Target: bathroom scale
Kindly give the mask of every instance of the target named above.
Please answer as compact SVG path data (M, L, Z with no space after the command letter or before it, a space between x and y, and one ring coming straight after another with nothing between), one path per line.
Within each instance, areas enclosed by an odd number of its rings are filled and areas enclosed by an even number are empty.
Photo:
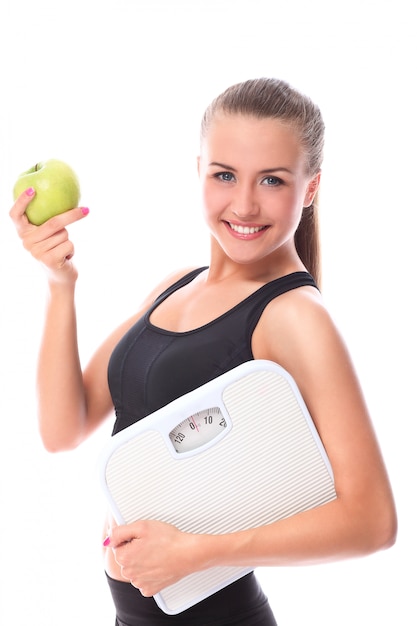
M253 360L242 364L181 397L113 436L100 455L99 462L100 480L112 513L118 524L127 524L140 519L158 520L172 524L182 531L200 534L224 534L268 524L324 504L336 498L332 469L324 448L295 381L286 370L277 364L266 360ZM253 567L219 566L189 575L155 595L155 601L164 612L172 615L180 613L253 570Z

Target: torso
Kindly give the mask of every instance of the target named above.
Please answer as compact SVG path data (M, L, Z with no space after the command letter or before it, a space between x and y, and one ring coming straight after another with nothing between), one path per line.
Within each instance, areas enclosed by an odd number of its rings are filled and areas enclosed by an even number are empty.
M208 285L204 280L204 271L187 284L174 291L154 308L152 308L146 324L142 323L149 331L160 332L162 339L166 335L180 341L188 335L191 339L195 331L198 338L204 336L204 327L215 326L215 322L223 317L227 320L232 315L239 315L239 310L247 307L244 301L250 302L258 300L258 296L265 292L264 283L249 281L234 284L233 290L226 281L222 284ZM254 358L270 358L267 347L267 342L259 330L262 326L262 309L253 325L257 332L252 332L241 354L234 355L229 362L224 359L220 365L221 373L241 362ZM109 576L115 579L125 581L111 550L105 550L105 567ZM300 288L318 292L314 286L302 286L308 275L304 272L297 272L297 279L300 283ZM168 390L166 397L162 402L164 404L171 399L172 390ZM109 520L104 529L104 537L109 526L114 525L114 521ZM160 406L148 406L145 413L155 410ZM292 275L278 280L279 285L289 277L292 283ZM206 372L202 371L203 377L197 385L205 382ZM269 294L266 298L265 310L269 307ZM238 334L236 342L245 343ZM290 290L282 294L282 298L288 297ZM144 416L138 415L132 422ZM186 393L187 389L179 394Z

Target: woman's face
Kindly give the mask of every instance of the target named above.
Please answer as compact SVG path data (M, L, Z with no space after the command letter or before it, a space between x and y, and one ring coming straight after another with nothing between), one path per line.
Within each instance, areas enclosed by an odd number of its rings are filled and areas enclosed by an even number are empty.
M282 254L287 248L294 252L293 236L301 218L303 207L311 204L319 182L319 175L313 177L307 175L305 158L297 134L290 128L273 119L257 119L249 116L220 114L215 117L202 144L199 162L199 172L202 184L204 215L212 235L226 254L235 261L241 263L251 263L278 251Z

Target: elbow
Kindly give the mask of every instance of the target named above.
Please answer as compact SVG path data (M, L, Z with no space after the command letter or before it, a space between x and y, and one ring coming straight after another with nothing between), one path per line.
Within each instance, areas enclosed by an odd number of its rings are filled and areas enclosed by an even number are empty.
M63 445L43 440L43 446L44 448L48 453L55 454L62 452L70 451L75 449L78 446Z
M398 527L397 517L394 509L393 511L387 514L387 518L383 524L380 524L380 527L377 533L375 533L376 543L376 550L383 550L391 548L396 542Z
M75 450L78 446L78 444L73 444L54 441L51 441L47 439L42 438L43 447L48 453L55 454L68 451Z
M38 425L39 433L44 449L49 453L55 454L61 452L71 451L77 448L82 442L85 437L82 424L74 421L68 425L68 420L62 419L58 416L38 413Z
M44 448L47 452L53 454L75 450L81 442L81 438L76 438L68 435L64 436L50 431L51 430L45 431L40 430L40 434L41 440Z
M394 504L390 503L385 505L383 509L378 512L368 519L364 526L365 531L362 536L363 537L362 550L364 555L373 553L391 548L396 542L398 526L396 511Z

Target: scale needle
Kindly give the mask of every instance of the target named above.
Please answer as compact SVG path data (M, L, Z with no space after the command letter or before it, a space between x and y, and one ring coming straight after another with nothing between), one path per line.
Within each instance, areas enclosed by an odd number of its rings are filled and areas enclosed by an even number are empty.
M192 415L191 419L197 431L199 432L199 429L195 421L193 416Z

